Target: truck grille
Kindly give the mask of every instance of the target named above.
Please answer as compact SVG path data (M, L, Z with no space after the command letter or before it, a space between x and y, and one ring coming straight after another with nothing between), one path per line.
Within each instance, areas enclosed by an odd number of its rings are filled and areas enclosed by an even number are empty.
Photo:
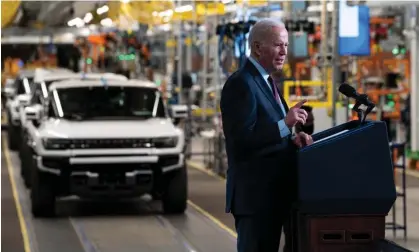
M119 148L149 148L153 147L152 140L150 139L76 139L71 141L70 148L75 149L98 149Z

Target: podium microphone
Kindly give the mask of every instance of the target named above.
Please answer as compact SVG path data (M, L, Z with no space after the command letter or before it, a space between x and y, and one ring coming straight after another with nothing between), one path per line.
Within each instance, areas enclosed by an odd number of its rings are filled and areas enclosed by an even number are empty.
M375 104L371 102L366 94L361 94L357 93L355 89L353 87L346 83L344 83L339 86L339 92L346 96L346 97L355 99L360 105L364 105L365 106L374 108L375 106Z
M353 87L346 83L344 83L339 86L339 92L346 96L346 97L355 99L356 100L356 104L355 105L352 109L358 113L358 117L361 124L365 122L367 115L374 109L375 105L374 103L369 100L368 95L364 94L360 94L356 92L356 91ZM361 107L359 106L363 105L367 107L365 111L359 108Z

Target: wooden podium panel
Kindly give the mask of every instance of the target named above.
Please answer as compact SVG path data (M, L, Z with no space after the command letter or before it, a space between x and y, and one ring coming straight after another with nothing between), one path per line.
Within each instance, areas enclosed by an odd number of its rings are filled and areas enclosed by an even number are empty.
M299 225L299 237L298 252L369 252L374 251L375 241L385 238L385 216L371 216L347 215L345 216L300 216Z

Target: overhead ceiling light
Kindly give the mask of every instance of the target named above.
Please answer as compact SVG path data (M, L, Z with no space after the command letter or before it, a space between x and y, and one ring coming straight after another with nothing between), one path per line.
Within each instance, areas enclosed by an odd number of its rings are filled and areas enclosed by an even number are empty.
M93 18L93 15L90 13L86 13L86 14L83 19L83 20L85 23L89 23Z
M167 11L163 11L157 14L161 17L170 16L174 15L173 14L173 10L165 10Z
M238 8L236 4L233 4L225 6L225 12L236 12Z
M85 24L83 21L76 24L77 29L78 28L80 28L84 26Z
M170 31L172 27L170 24L163 24L162 26L161 24L159 28L164 31Z
M73 19L69 21L68 21L67 25L69 26L73 26L82 27L84 25L84 21L80 18L78 17Z
M109 11L109 7L106 5L103 6L97 9L97 11L96 11L98 15L100 15Z
M175 8L175 12L181 13L184 12L192 11L193 9L192 5L185 5L183 6L182 6Z
M105 27L110 27L114 24L113 23L112 19L108 18L104 18L106 19L102 19L100 22L101 25Z
M119 0L123 3L125 3L125 4L130 2L130 0Z
M320 5L310 5L312 6L308 6L306 11L309 12L321 12L322 10L322 6ZM327 11L331 12L332 10L333 12L333 3L329 3L331 2L327 3Z

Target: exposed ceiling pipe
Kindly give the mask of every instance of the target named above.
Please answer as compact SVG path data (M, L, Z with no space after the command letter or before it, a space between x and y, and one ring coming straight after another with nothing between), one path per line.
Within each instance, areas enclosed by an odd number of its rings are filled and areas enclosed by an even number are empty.
M63 2L56 2L47 6L45 11L43 10L41 14L38 15L38 17L37 21L43 23L47 26L53 26L60 25L66 22L69 17L67 16L71 15L71 9L73 5L73 2L65 1L61 1Z
M54 12L56 8L61 2L42 2L48 5L44 6L46 7L41 8L41 12L38 15L37 20L42 22L43 20L47 18L47 16L51 16L51 15L55 16L55 14Z
M30 11L27 10L23 4L20 9L20 13L17 15L19 16L17 20L16 19L17 26L23 27L27 27L32 19Z

